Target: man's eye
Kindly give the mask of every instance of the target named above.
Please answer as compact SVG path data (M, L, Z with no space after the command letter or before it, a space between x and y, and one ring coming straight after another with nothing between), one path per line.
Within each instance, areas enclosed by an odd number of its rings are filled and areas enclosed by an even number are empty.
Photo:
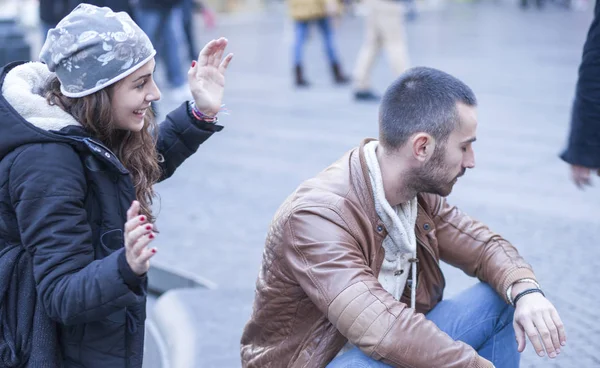
M146 81L143 82L135 87L138 89L141 89L146 83Z

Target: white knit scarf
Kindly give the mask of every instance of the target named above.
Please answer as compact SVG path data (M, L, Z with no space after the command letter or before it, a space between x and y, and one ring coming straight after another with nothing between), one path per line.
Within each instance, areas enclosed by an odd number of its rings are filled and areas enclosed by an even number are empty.
M364 150L367 164L374 193L374 200L376 212L385 225L388 235L384 240L383 245L385 252L385 261L391 274L381 275L379 279L386 290L399 301L409 273L396 274L398 270L403 269L410 263L413 283L411 289L411 308L415 309L416 289L417 283L416 240L415 227L417 215L417 198L415 197L409 201L394 207L390 205L385 196L382 176L376 153L378 141L371 141L365 145ZM395 281L388 281L392 276ZM381 272L383 273L386 265L384 265Z

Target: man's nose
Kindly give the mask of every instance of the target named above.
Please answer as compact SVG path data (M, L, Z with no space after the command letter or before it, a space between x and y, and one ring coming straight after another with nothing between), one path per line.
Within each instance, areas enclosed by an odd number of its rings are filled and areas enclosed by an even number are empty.
M473 169L475 166L475 158L474 153L471 149L470 155L469 153L465 158L463 165L464 168Z

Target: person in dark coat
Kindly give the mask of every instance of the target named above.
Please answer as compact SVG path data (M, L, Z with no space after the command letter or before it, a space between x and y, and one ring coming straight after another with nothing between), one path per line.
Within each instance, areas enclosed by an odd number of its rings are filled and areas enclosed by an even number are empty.
M151 245L156 236L152 211L153 184L170 177L181 163L196 151L204 141L223 128L217 121L224 89L224 74L233 55L222 58L228 40L223 38L209 42L187 73L192 99L170 113L158 126L149 105L161 97L153 79L155 51L149 39L126 13L114 13L110 9L81 4L51 31L40 55L42 62L12 63L0 69L0 333L0 367L137 368L142 367L147 277L150 259L158 250Z
M67 15L78 5L83 2L76 0L39 0L39 16L41 25L42 37L42 43L44 42L48 31L57 25L59 21ZM133 19L133 8L130 1L126 0L86 0L85 3L91 4L100 7L109 7L115 12L126 11Z
M576 94L572 109L570 132L567 146L560 157L570 165L572 178L577 187L582 188L591 185L591 174L600 174L600 3L596 2L595 14L584 45L582 60L579 69L579 75L576 90Z
M178 97L182 96L186 96L188 92L185 86L185 74L181 69L182 62L181 45L185 43L185 36L183 27L185 23L183 14L184 4L184 0L139 0L136 7L136 19L141 27L148 35L159 52L159 57L164 63L166 80L169 88L169 95Z

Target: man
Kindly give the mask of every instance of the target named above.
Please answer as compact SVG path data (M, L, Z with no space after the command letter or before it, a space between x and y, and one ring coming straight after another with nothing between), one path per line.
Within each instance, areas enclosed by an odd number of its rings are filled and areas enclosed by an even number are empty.
M596 2L594 19L590 27L584 47L582 60L579 70L579 75L576 92L576 96L573 106L571 120L571 130L568 145L561 158L571 166L571 175L575 184L582 189L591 184L591 173L600 174L600 60L600 3Z
M386 50L390 65L397 77L408 68L409 60L404 29L404 6L411 6L399 0L366 0L365 4L367 11L365 30L365 37L357 59L355 70L355 88L354 96L357 101L378 101L379 97L372 90L370 77L375 60L383 46Z
M408 71L390 86L383 97L379 113L380 141L367 140L315 177L302 184L283 204L275 216L267 237L262 267L258 279L253 313L240 341L243 367L445 367L517 367L527 334L538 354L555 357L566 342L564 328L556 310L541 292L531 268L508 241L444 201L461 175L475 164L472 144L476 138L476 99L469 87L450 75L431 68L416 68ZM454 299L441 301L445 282L439 266L440 259L483 281Z

